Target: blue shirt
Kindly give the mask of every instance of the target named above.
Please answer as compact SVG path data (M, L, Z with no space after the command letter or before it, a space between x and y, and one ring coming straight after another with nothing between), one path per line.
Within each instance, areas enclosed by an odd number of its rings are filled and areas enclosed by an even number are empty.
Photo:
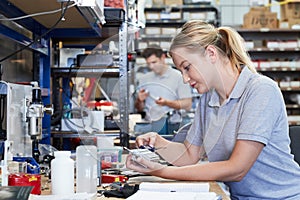
M194 122L186 138L189 143L199 146L203 146L207 156L210 162L228 160L233 150L236 140L248 140L260 142L265 145L262 151L253 166L242 180L238 182L224 182L230 188L231 199L277 199L300 200L300 166L293 160L293 156L290 152L290 141L288 133L288 124L285 103L278 85L268 77L252 72L246 67L244 67L232 92L227 100L220 106L219 96L214 89L202 95L195 115Z

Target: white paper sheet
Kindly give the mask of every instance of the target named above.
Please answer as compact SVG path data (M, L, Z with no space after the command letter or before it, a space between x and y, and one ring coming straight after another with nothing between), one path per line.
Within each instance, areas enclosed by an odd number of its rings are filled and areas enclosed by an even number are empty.
M139 190L148 191L167 192L209 192L209 184L208 182L200 183L160 183L146 182L142 182L139 187Z
M140 199L147 200L157 200L155 199L164 200L209 200L213 200L217 199L217 197L216 193L212 192L201 192L197 193L193 192L160 192L146 191L140 190L128 198L126 199L129 200L142 200Z

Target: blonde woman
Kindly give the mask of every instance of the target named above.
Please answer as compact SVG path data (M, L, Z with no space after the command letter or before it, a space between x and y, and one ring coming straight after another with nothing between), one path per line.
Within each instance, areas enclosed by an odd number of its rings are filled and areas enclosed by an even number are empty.
M131 154L127 159L127 167L134 170L148 174L165 178L180 180L215 181L222 181L229 187L231 199L281 199L296 200L300 199L300 167L293 159L293 155L290 153L287 116L284 101L280 89L274 81L256 72L244 47L243 40L236 31L228 27L222 27L216 28L202 21L197 20L188 22L182 27L182 31L173 39L170 49L170 54L177 68L181 71L184 81L188 83L202 95L195 116L194 121L188 133L184 143L176 143L166 140L156 133L150 133L137 137L137 146L148 145L155 147L158 153L174 166L165 166L139 158L136 160L146 167L142 167L131 160ZM207 158L209 162L204 164L199 164L199 160Z

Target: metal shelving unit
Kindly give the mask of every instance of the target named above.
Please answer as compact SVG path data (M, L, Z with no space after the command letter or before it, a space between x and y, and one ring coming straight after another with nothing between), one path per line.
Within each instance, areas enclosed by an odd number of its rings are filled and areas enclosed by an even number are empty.
M120 95L118 104L119 108L120 119L117 123L120 129L119 133L120 141L120 145L129 147L129 134L128 136L129 128L128 124L129 120L128 106L129 108L129 96L128 92L129 84L128 72L127 43L127 30L126 15L112 14L112 10L110 9L110 16L121 16L119 21L117 18L113 17L112 20L107 20L112 22L111 27L118 28L119 48L119 57L118 66L96 67L84 67L62 68L52 68L51 73L54 80L57 80L58 78L83 77L119 77L119 87ZM105 24L106 28L110 28L110 24ZM66 134L66 138L70 136L70 134ZM118 9L114 9L114 10L118 12ZM59 87L55 87L59 90ZM74 136L74 134L71 135Z
M146 45L138 45L144 43L148 43L147 47L151 43L170 43L174 35L182 26L185 23L189 20L197 18L197 19L201 19L218 27L220 24L220 14L218 10L215 6L209 5L185 5L159 6L145 7L146 28L140 32L140 36L137 40L136 44L136 51L139 53L142 48L140 47ZM165 45L159 45L165 50ZM152 33L153 28L157 30ZM157 29L161 29L160 31Z
M300 69L299 54L300 48L299 44L300 32L299 30L285 29L267 29L236 29L238 31L248 44L248 51L254 63L256 63L257 71L275 80L278 84L283 94L289 119L290 125L300 124L300 110L299 108L300 102L295 100L295 96L300 95L300 84L299 73Z
M40 18L30 17L14 22L0 23L0 34L17 43L24 46L38 38L44 36L33 43L29 48L33 53L34 64L33 75L34 80L38 81L43 90L43 100L44 104L51 104L51 98L51 77L59 77L63 78L71 76L82 76L91 77L96 75L100 75L104 77L120 77L120 91L127 91L128 84L127 65L127 46L126 42L127 34L127 18L125 9L115 8L104 8L104 15L107 22L102 26L92 27L83 19L79 10L75 7L69 8L66 14L66 21L58 24L59 26L49 32L50 25L58 19L61 13L59 12L52 15L43 16ZM53 64L53 45L59 41L66 41L66 43L76 46L91 48L93 41L101 41L101 38L106 38L115 33L120 34L119 47L119 53L120 61L118 67L96 68L87 67L75 68L51 68ZM53 10L61 7L57 0L47 0L47 3L42 0L28 0L25 4L23 1L11 0L0 0L0 13L9 18L28 15L26 12L33 13L44 10ZM128 99L126 94L122 94L120 98L122 102L120 113L122 117L120 121L120 128L122 133L128 133L128 114L125 109L128 103ZM50 143L51 131L51 121L50 117L46 116L43 121L43 134L47 135L44 143ZM9 23L17 27L21 27L21 31L10 27ZM123 142L126 146L126 141Z

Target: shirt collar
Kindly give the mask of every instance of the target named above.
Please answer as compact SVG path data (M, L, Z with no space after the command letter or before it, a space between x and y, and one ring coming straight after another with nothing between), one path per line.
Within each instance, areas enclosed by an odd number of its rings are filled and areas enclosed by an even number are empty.
M171 70L171 66L168 66L165 72L161 75L154 74L158 77L161 78L168 78L170 76L170 72L169 71Z
M232 91L229 96L229 98L225 101L227 101L226 104L230 99L239 98L240 98L245 90L248 84L247 84L251 78L251 77L253 74L248 67L242 67L242 70L236 83ZM219 96L215 89L213 89L209 92L211 93L211 97L209 102L208 105L213 107L218 106L219 108L220 104L220 101Z

